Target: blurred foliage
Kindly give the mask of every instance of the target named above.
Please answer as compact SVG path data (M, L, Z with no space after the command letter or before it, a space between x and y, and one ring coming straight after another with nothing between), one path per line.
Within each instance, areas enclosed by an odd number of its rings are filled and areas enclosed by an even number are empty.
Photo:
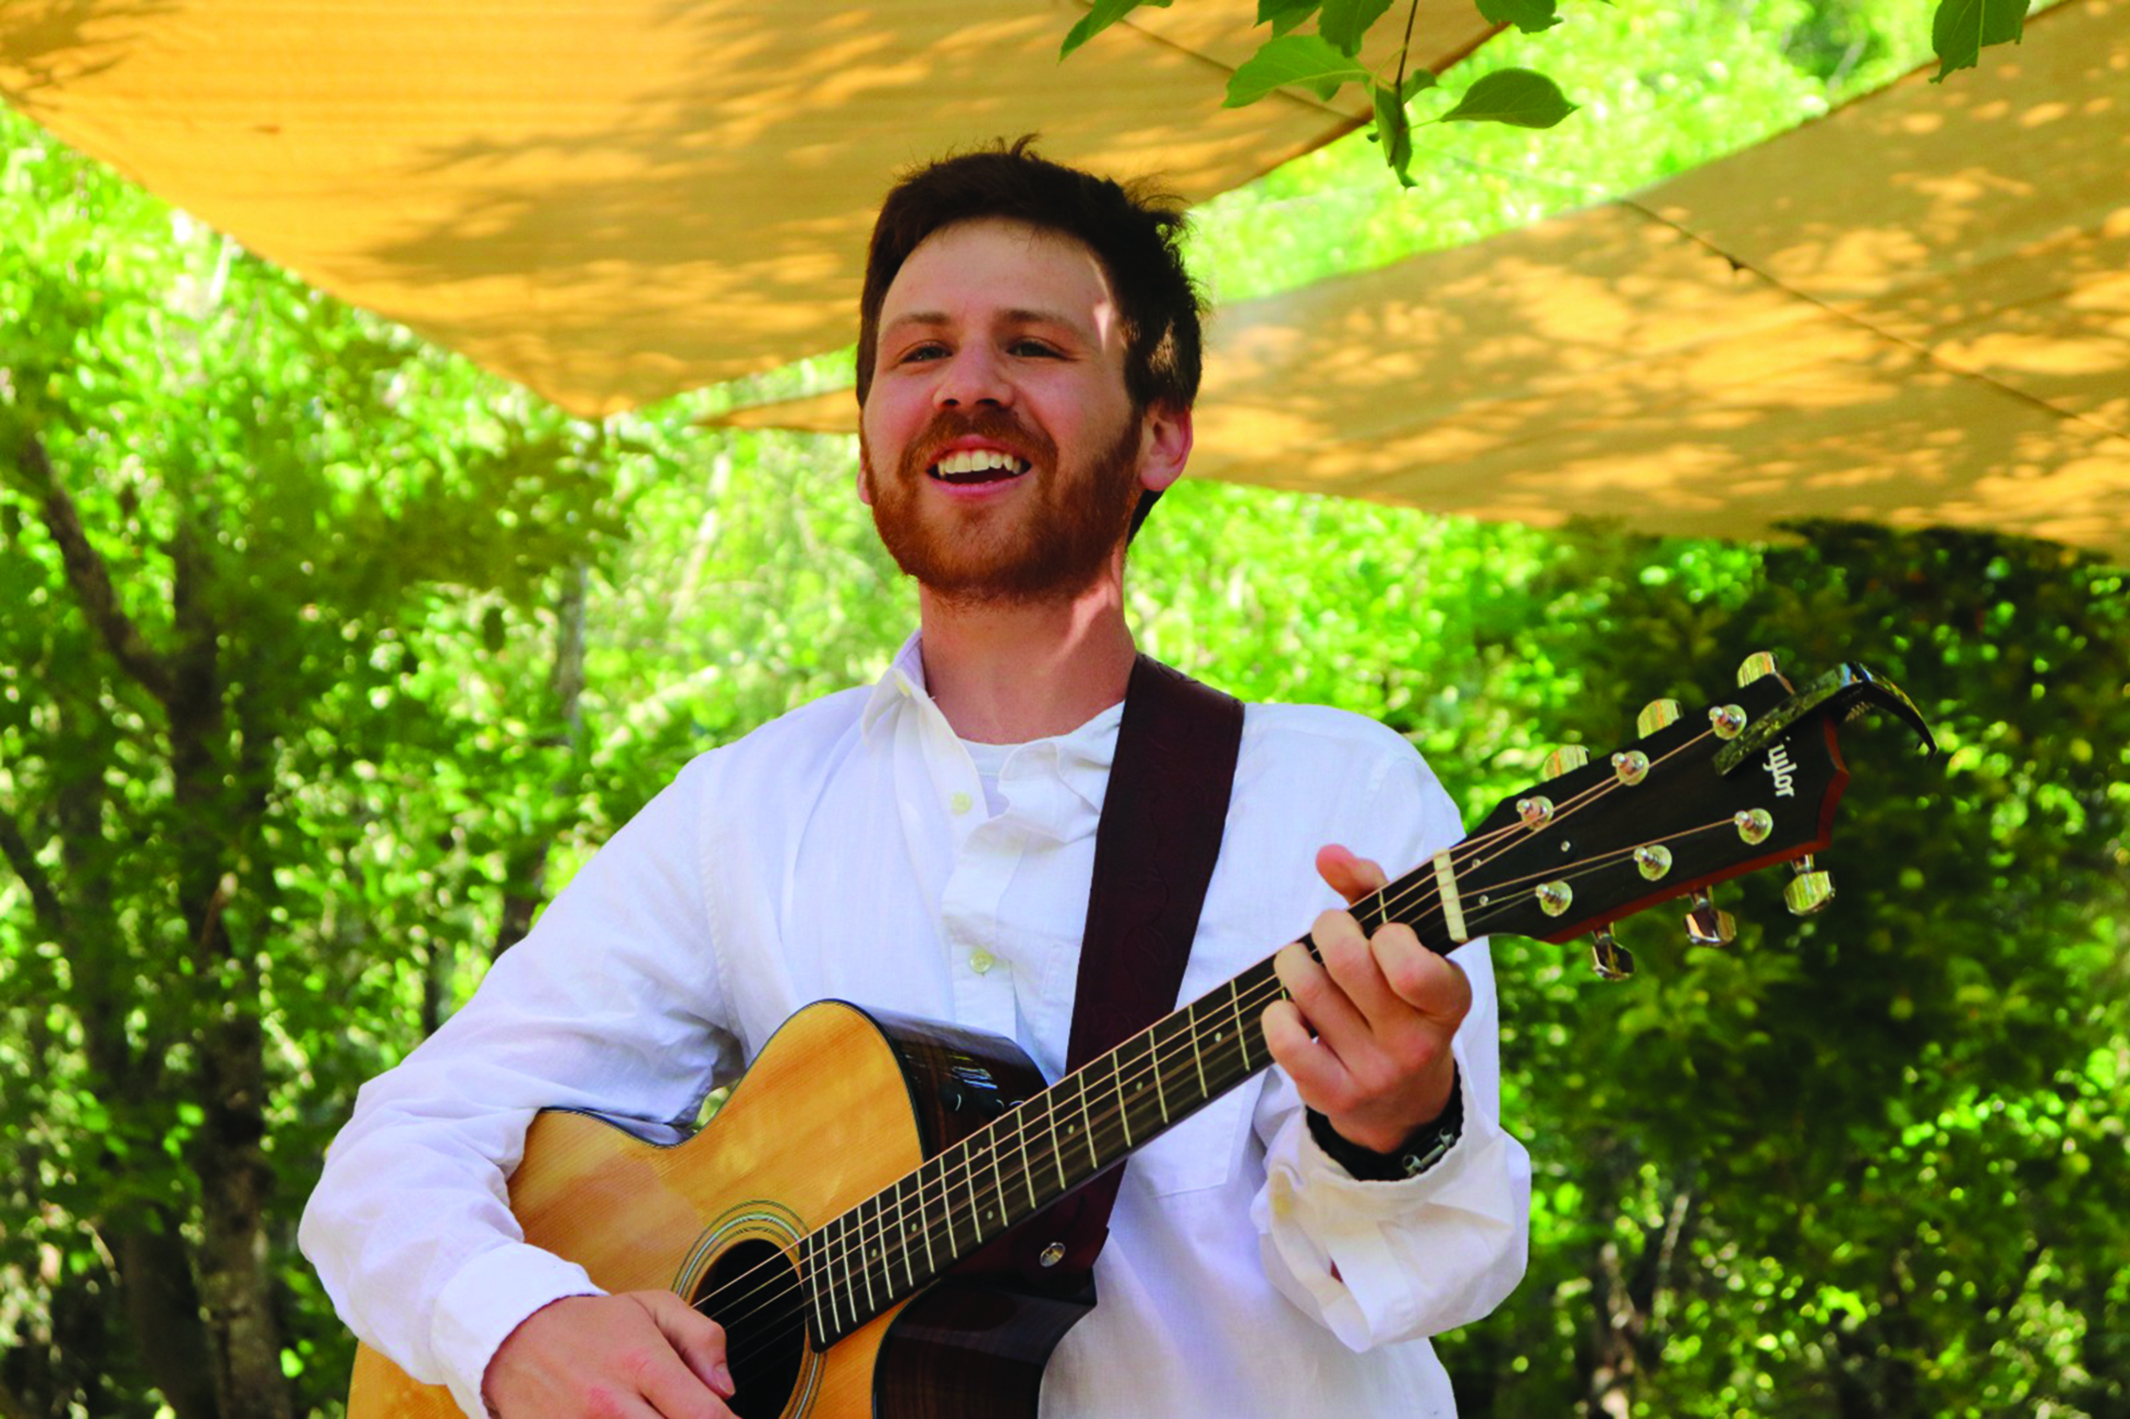
M0 968L0 1414L239 1413L197 1379L230 1276L233 1160L265 1171L255 1235L276 1347L273 1412L337 1413L352 1346L292 1245L299 1206L357 1087L469 994L509 929L513 901L539 901L693 754L886 665L915 611L851 492L852 450L842 441L704 432L694 420L729 391L592 427L571 421L386 323L344 310L6 117L0 127ZM1728 893L1743 930L1732 952L1688 952L1657 916L1622 929L1644 972L1627 986L1597 985L1575 949L1501 939L1506 1110L1538 1166L1532 1275L1498 1315L1440 1343L1470 1415L2130 1415L2130 1204L2122 1105L2130 1068L2122 954L2130 917L2130 633L2123 573L2039 543L1822 525L1760 547L1640 538L1597 525L1555 534L1187 481L1166 498L1136 550L1127 595L1149 649L1244 696L1334 703L1385 720L1420 744L1475 818L1529 782L1558 741L1609 749L1649 697L1714 701L1747 651L1769 648L1800 675L1857 658L1912 692L1949 750L1932 762L1866 721L1844 736L1855 779L1835 830L1833 908L1796 922L1764 876ZM1606 12L1609 38L1572 47L1619 81L1582 101L1609 114L1611 143L1473 132L1453 155L1423 147L1413 194L1381 182L1357 138L1210 205L1196 253L1230 297L1456 240L1713 156L1916 60L1914 6L1786 2Z
M1415 131L1440 123L1479 123L1526 129L1552 129L1578 108L1552 76L1510 62L1530 50L1568 65L1574 93L1573 70L1590 59L1590 34L1619 27L1602 12L1572 5L1564 15L1557 0L1473 0L1479 16L1512 38L1487 45L1488 63L1438 74L1418 65L1413 55L1419 0L1259 0L1254 26L1265 31L1255 51L1228 76L1224 106L1245 107L1281 90L1304 89L1329 102L1349 83L1366 92L1373 115L1366 137L1402 187L1414 187ZM1930 46L1940 62L1932 83L1979 64L1982 47L2020 42L2030 0L1937 0L1927 19ZM1168 8L1175 0L1094 0L1061 41L1061 58L1141 7ZM1793 7L1820 40L1839 29L1844 4ZM1737 20L1757 6L1670 7L1666 14L1725 13ZM1386 57L1373 69L1361 62L1363 46ZM1922 25L1925 9L1914 5L1909 23ZM1465 86L1459 91L1441 87L1443 78Z

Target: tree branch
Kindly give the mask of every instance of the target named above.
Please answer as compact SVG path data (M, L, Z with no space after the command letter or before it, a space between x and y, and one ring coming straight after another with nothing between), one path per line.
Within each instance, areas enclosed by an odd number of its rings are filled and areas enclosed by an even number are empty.
M53 940L66 944L74 935L69 915L53 884L10 814L0 811L0 852L28 890L36 920Z
M17 454L17 462L40 500L44 524L60 550L67 579L86 617L125 672L159 700L167 703L173 693L173 674L167 662L154 652L119 604L105 562L87 538L76 505L57 480L48 455L39 438L27 436Z

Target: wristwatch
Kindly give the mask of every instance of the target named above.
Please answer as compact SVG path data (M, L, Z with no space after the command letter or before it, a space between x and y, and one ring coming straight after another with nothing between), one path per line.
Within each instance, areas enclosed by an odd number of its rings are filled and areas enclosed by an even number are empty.
M1350 1141L1336 1131L1327 1116L1313 1109L1307 1110L1307 1127L1320 1148L1355 1179L1365 1181L1402 1181L1422 1174L1440 1160L1461 1136L1463 1115L1461 1081L1453 1066L1453 1079L1448 1104L1436 1119L1419 1127L1399 1148L1389 1153L1380 1153Z

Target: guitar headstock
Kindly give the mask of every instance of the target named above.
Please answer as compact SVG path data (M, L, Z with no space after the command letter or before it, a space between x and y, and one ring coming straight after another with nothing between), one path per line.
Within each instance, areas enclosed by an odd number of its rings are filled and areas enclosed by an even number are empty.
M1738 689L1715 705L1684 712L1674 700L1656 700L1641 713L1636 740L1595 759L1577 746L1555 752L1542 783L1502 801L1456 849L1438 859L1435 869L1457 940L1487 932L1509 932L1557 942L1592 931L1597 973L1615 979L1632 972L1632 957L1611 939L1609 924L1666 900L1691 896L1688 936L1703 945L1728 942L1735 929L1705 894L1712 883L1786 861L1796 868L1785 899L1798 915L1820 910L1833 896L1831 880L1812 858L1826 847L1848 774L1838 746L1838 722L1876 704L1897 714L1933 752L1936 743L1920 713L1903 693L1859 664L1845 664L1798 689L1775 671L1773 658L1761 652L1740 667Z

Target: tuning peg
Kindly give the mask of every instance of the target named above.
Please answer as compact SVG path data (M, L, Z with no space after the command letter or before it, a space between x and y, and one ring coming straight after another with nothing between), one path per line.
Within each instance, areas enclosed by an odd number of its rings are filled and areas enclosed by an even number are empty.
M1735 922L1731 914L1716 907L1706 891L1694 892L1691 908L1684 918L1690 944L1712 946L1728 945L1735 940L1736 932Z
M1647 704L1638 716L1637 723L1638 732L1642 737L1646 737L1676 722L1681 716L1680 706L1675 699L1661 698Z
M1815 867L1812 854L1805 854L1791 863L1795 874L1784 890L1785 903L1793 915L1804 916L1813 914L1823 909L1835 896L1830 874Z
M1741 664L1737 673L1737 683L1742 688L1777 672L1775 657L1769 652L1761 651L1750 654Z
M1556 749L1545 761L1542 773L1542 780L1549 781L1586 765L1590 757L1588 749L1584 745L1570 744Z
M1593 969L1598 976L1608 981L1624 980L1631 976L1636 968L1632 952L1617 944L1610 927L1599 927L1592 934Z

